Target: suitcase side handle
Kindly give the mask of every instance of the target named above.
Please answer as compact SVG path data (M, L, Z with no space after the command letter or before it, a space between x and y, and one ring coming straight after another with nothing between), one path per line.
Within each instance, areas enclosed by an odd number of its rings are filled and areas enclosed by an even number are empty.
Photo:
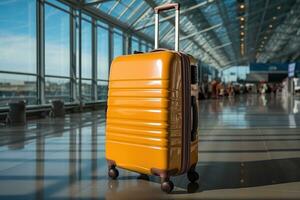
M155 14L155 49L158 49L159 47L159 15L160 11L170 10L171 9L175 9L175 51L179 51L179 20L180 4L176 3L169 3L171 4L167 4L159 6L154 8Z
M191 141L195 141L197 137L198 120L198 111L196 98L195 96L191 96L191 100L192 112L192 117L193 115L192 120L193 118L192 122L191 139Z

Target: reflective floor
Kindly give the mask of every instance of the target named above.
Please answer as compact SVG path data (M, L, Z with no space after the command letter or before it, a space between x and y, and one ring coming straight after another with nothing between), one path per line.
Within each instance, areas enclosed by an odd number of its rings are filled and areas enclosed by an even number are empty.
M200 123L199 160L197 170L200 175L200 181L196 184L189 184L185 176L173 177L175 188L172 194L163 194L160 190L159 180L155 177L151 177L150 181L138 180L137 174L121 170L119 179L111 182L106 175L106 162L104 157L105 120L103 111L92 112L68 115L65 119L46 119L30 121L26 127L0 127L0 199L108 199L235 199L300 199L300 99L286 98L267 96L249 95L227 99L201 101Z

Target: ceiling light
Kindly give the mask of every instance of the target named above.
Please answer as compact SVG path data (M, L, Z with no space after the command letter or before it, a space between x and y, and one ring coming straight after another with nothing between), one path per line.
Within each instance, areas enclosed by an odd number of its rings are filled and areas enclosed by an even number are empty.
M208 3L211 3L215 0L208 0Z
M273 20L276 20L278 18L275 16L274 15Z
M244 41L244 38L241 38L241 41Z
M245 28L244 27L244 25L241 25L241 29Z
M245 7L244 3L243 5L242 3L240 6L240 9L244 9Z
M241 34L243 37L245 33L243 32L241 32Z
M246 19L244 17L240 17L240 20L243 21Z
M269 28L272 28L273 27L271 23L269 26Z
M260 42L263 44L264 44L264 41Z
M267 38L267 36L264 36L265 41Z
M281 6L277 6L277 10L280 10L281 8Z

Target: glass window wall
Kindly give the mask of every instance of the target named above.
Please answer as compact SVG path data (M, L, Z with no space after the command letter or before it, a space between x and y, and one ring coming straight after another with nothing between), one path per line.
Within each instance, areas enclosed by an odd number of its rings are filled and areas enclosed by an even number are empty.
M92 100L92 81L90 80L82 80L82 87L81 85L82 91L82 100L86 102L91 102Z
M68 12L61 10L46 4L45 7L45 78L45 93L46 103L48 103L52 100L57 99L63 100L68 103L71 99L70 94L70 27L70 16Z
M37 0L27 0L19 1L5 0L0 2L0 107L5 106L11 101L24 100L30 105L34 105L44 103L48 103L54 99L61 99L67 102L81 100L88 102L100 100L105 101L107 97L110 61L116 57L122 55L126 52L124 48L125 44L123 30L119 29L115 26L111 27L104 19L96 19L84 12L82 13L81 30L79 30L79 11L70 7L62 1L54 0L45 0L44 5L44 12L38 12L37 7L41 1ZM147 42L138 37L132 37L131 44L131 53L134 51L142 51L146 52L150 49ZM93 36L92 32L93 28L92 20L96 20L97 32L95 45L97 52L93 53L92 45L93 43ZM44 45L37 45L38 34L44 39ZM93 56L96 56L97 65L92 66ZM44 24L37 24L37 19L39 16ZM44 63L37 64L38 55ZM76 21L73 31L71 25L72 20ZM43 29L40 34L35 33L39 28ZM81 61L81 76L79 73L80 59ZM81 45L81 57L79 57L79 48ZM43 76L46 78L39 78L38 73ZM74 49L75 55L71 55ZM81 41L79 37L81 31ZM72 41L72 36L76 37ZM92 73L97 71L97 75ZM70 14L74 11L75 15ZM38 52L42 52L40 56ZM72 67L75 68L73 72Z
M131 52L133 55L134 51L140 51L139 45L139 41L138 38L134 37L132 37L131 44Z
M92 26L90 22L83 20L82 21L82 78L86 78L91 79L92 77Z
M118 56L123 55L123 37L122 33L118 31L119 32L115 31L113 34L113 58L117 57Z
M36 0L28 0L26 1L1 1L0 4L0 106L5 106L10 102L14 101L25 100L27 104L37 104L36 59ZM16 72L20 74L7 73L9 72Z
M58 100L56 99L62 100L65 102L69 102L70 100L70 79L66 78L62 78L46 77L45 82L45 95L48 103L49 102L52 100Z
M27 0L25 1L8 1L0 2L0 70L3 71L17 72L28 73L36 73L36 8L36 4L35 0Z
M108 85L108 81L98 81L97 84L97 88L98 100L102 101L107 99Z
M51 6L47 5L45 7L45 71L46 75L61 76L69 76L70 72L70 28L69 30L70 23L69 14L65 12Z
M21 100L25 101L27 105L33 105L37 103L37 93L36 76L32 75L26 75L10 74L0 73L0 106L6 106L11 102L16 102Z
M109 44L109 31L107 28L103 27L98 27L97 31L98 35L98 41L97 39L98 45L98 49L97 54L98 52L97 59L98 66L97 75L97 100L103 101L107 99L108 84L109 72L109 49L110 51Z
M145 43L141 43L141 51L143 52L147 52L147 48Z
M98 27L97 31L98 35L98 41L97 39L98 44L98 48L97 53L98 53L97 58L98 68L97 79L104 80L108 80L109 68L109 32L107 28Z

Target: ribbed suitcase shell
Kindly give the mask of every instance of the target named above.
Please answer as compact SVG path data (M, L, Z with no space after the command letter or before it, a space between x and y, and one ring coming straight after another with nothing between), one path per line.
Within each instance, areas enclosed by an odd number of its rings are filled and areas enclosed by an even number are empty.
M173 175L179 174L182 166L182 150L183 146L182 141L183 132L182 127L182 119L183 115L182 110L182 78L181 59L178 53L169 51L155 52L118 57L113 62L111 66L108 99L106 137L106 157L109 162L112 162L119 167L133 171L146 174L153 174L153 169L170 172L173 171ZM190 153L189 166L197 163L198 155L197 139L190 145Z

